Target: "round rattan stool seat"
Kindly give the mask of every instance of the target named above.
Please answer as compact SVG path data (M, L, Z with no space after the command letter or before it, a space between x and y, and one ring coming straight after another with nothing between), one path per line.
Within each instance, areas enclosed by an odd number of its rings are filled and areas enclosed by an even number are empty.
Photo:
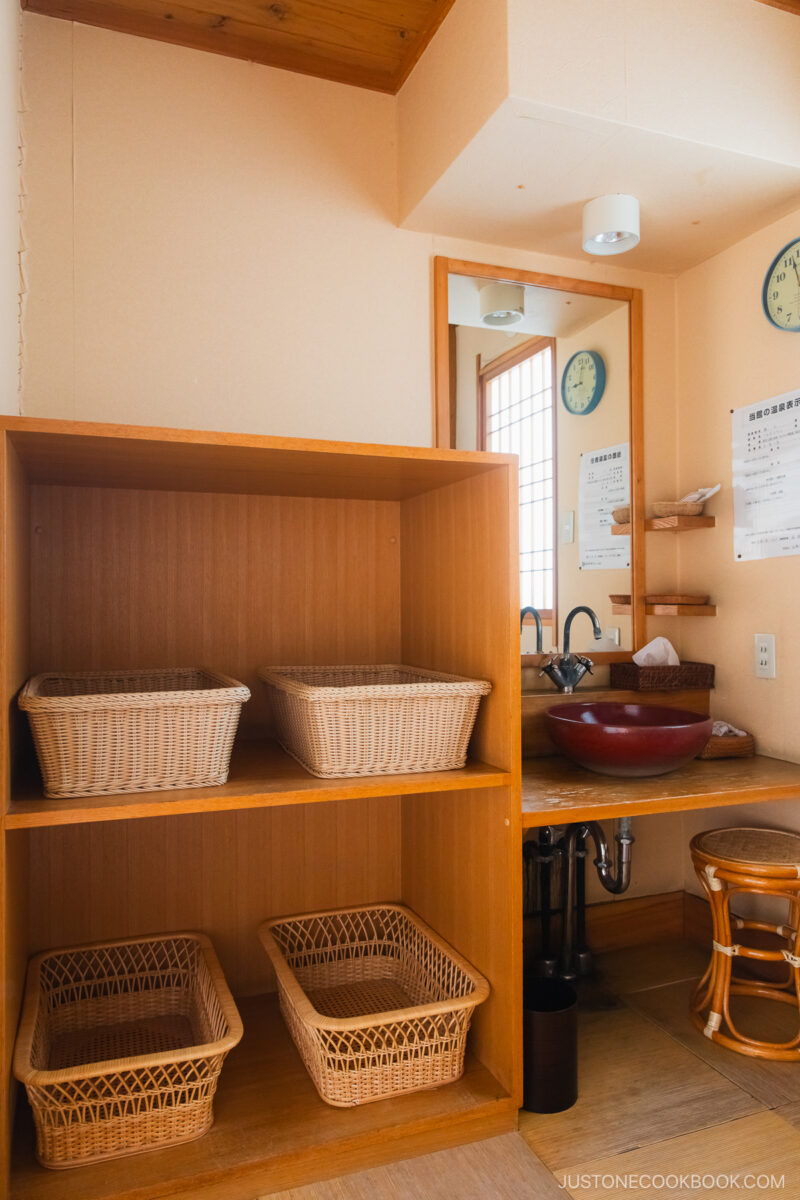
M800 1006L800 835L766 828L733 828L706 831L693 837L690 848L695 871L709 902L713 924L712 958L690 1004L693 1022L708 1038L732 1051L752 1057L797 1062L800 1058L800 1028L788 1041L778 1042L758 1039L739 1030L731 1004L732 998L743 996L781 1002L797 1011ZM767 898L786 906L784 918L773 912L768 920L739 916L731 905L740 899ZM765 964L775 964L779 971L767 977L762 973Z
M735 865L746 867L758 873L764 870L771 874L776 870L788 869L790 874L800 874L800 835L783 831L763 828L729 828L707 831L698 835L692 842L693 849L706 856Z

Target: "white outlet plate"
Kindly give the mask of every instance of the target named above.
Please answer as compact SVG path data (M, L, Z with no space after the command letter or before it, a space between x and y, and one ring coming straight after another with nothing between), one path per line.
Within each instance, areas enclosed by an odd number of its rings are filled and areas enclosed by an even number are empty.
M574 510L564 510L559 515L559 540L560 544L570 544L574 542Z
M756 677L763 678L776 678L775 635L757 633L754 637L754 672Z

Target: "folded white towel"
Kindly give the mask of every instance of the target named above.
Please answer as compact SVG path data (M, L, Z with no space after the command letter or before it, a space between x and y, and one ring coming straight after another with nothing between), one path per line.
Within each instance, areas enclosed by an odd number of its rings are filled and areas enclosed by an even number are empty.
M714 721L712 731L712 736L730 736L743 737L748 736L746 731L741 730L727 722L721 721Z

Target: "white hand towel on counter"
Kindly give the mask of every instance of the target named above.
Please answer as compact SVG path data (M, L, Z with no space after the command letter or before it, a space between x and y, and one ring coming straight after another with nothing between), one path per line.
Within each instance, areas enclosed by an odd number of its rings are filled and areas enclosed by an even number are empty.
M725 736L745 737L749 735L745 731L741 730L729 723L719 720L713 722L712 735L720 737Z
M633 662L640 667L663 665L672 665L676 666L680 664L679 656L669 639L659 636L650 641L640 650L633 655Z

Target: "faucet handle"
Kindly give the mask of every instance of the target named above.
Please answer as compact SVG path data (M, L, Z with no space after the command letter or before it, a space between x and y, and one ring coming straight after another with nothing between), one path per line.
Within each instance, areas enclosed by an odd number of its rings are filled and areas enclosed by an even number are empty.
M581 655L575 655L575 657L580 664L584 666L589 674L593 675L593 671L592 669L594 664L592 660L585 656Z

